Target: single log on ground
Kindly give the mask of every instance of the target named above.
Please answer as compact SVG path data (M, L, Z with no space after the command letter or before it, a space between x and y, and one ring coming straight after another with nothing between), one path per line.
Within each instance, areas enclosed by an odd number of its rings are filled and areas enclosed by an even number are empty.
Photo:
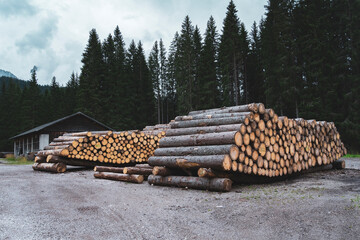
M213 169L209 168L199 168L197 172L197 173L199 177L212 178L231 178L231 177L233 174L229 172L217 171Z
M126 174L133 174L148 175L152 174L152 168L148 168L134 167L126 167L123 169L123 173Z
M115 167L99 166L95 166L94 169L95 172L110 172L119 173L123 173L123 169L125 168L119 167Z
M34 163L32 167L33 167L34 170L43 171L59 173L64 173L66 170L66 165L62 163Z
M164 176L177 175L184 176L182 175L188 174L182 170L183 169L175 168L170 168L159 166L154 166L152 173L154 175Z
M202 134L189 135L179 136L175 136L162 138L159 143L160 148L161 147L168 147L189 146L213 145L233 144L242 141L242 137L239 131L233 131L231 132L212 133Z
M345 160L339 160L332 162L332 165L334 169L345 169Z
M144 179L145 178L141 175L134 175L117 173L109 172L100 172L98 173L94 173L94 177L96 178L112 180L119 181L137 183L142 183Z
M182 128L197 127L210 126L214 126L230 124L235 124L244 123L247 125L249 122L249 117L246 115L242 115L238 117L214 118L215 119L202 119L196 120L182 121L170 123L172 129L173 128Z
M231 190L232 182L229 178L212 178L212 179L196 177L186 176L168 176L164 177L160 176L150 175L148 178L148 182L149 184L165 186L171 186L187 188L200 189L214 191L222 191L227 192Z
M36 154L39 156L45 156L45 157L49 155L63 156L65 157L69 155L69 151L66 149L56 149L54 150L46 150L40 151Z
M93 167L100 163L98 163L84 160L71 159L59 156L53 155L48 155L46 158L46 162L49 163L62 163L67 165L78 166L89 167Z
M163 166L173 168L200 168L198 167L211 168L221 170L230 170L232 163L231 159L229 155L208 155L206 156L153 156L148 159L148 163L153 166Z
M157 156L175 156L196 155L221 155L228 154L230 151L232 146L237 147L234 145L229 144L225 145L221 145L199 146L177 147L170 147L166 148L164 147L156 149L154 155Z
M34 160L35 163L45 163L46 161L46 157L43 156L39 157L41 156L36 156Z
M242 125L243 124L232 124L228 125L213 126L203 127L198 127L186 128L168 129L166 133L167 137L171 136L190 135L197 134L216 133L234 131L239 131Z

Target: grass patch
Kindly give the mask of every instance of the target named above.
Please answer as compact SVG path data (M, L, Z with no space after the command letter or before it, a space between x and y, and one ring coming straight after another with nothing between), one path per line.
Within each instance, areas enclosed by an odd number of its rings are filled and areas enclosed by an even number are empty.
M345 154L347 155L343 156L345 158L360 158L360 154Z
M34 163L33 161L29 161L24 157L20 157L16 158L12 157L9 157L2 160L5 160L7 164L18 165L29 165Z

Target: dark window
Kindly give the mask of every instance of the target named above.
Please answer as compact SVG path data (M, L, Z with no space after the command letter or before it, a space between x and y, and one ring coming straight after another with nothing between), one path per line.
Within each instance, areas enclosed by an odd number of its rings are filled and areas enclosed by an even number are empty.
M33 149L34 151L38 151L39 149L39 135L34 135L33 142Z

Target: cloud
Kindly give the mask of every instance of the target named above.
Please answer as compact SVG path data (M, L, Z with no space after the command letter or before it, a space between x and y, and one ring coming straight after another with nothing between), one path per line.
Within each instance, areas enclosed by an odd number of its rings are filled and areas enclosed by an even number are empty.
M20 16L31 16L36 14L38 10L37 8L30 4L28 0L0 0L0 16L2 16L6 17L19 15Z
M0 41L0 68L10 71L22 79L30 79L29 71L35 65L39 67L38 74L39 84L49 84L53 75L60 83L65 84L73 71L80 73L82 55L88 40L89 32L92 28L96 29L101 40L105 39L118 25L128 48L132 38L135 42L142 41L145 54L149 54L155 41L162 38L167 51L176 31L181 31L181 25L186 15L189 15L194 26L198 25L202 34L204 34L208 20L211 14L216 22L218 32L221 34L222 26L229 0L140 0L136 1L120 0L109 0L101 2L93 0L57 1L41 0L0 0L0 30L1 34ZM249 31L254 20L259 21L261 16L264 12L264 6L268 0L233 0L238 10L239 19L244 23Z
M39 28L33 31L28 32L22 39L18 40L15 44L18 48L19 52L23 54L29 53L31 50L36 49L41 50L46 48L50 44L54 34L56 32L58 19L55 15L51 15L44 19L39 26Z

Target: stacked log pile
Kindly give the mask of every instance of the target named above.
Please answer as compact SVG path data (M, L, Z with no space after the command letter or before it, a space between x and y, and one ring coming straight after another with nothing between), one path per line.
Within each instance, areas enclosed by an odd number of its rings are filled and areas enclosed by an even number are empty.
M244 176L269 179L269 178L285 176L304 171L310 168L330 164L346 154L346 150L334 123L322 121L298 119L290 119L285 116L280 117L271 109L266 109L262 103L189 112L189 115L176 117L174 122L170 123L171 129L167 129L166 136L160 142L159 147L155 152L154 156L150 157L148 163L154 167L153 173L148 180L150 184L175 186L223 191L228 191L231 187L230 180L243 182Z
M95 172L94 175L95 178L105 179L119 181L137 183L142 183L152 172L152 167L146 164L138 164L132 167L122 167L124 168L116 167L96 166L94 169Z
M66 165L93 167L99 165L117 166L128 165L133 165L137 163L146 162L150 156L152 156L159 144L159 140L165 135L165 131L159 130L142 131L134 130L133 131L115 132L110 131L67 133L54 139L44 150L37 153L34 166L34 170L47 170L51 164L54 166L58 163L62 163ZM54 167L51 169L57 169Z

